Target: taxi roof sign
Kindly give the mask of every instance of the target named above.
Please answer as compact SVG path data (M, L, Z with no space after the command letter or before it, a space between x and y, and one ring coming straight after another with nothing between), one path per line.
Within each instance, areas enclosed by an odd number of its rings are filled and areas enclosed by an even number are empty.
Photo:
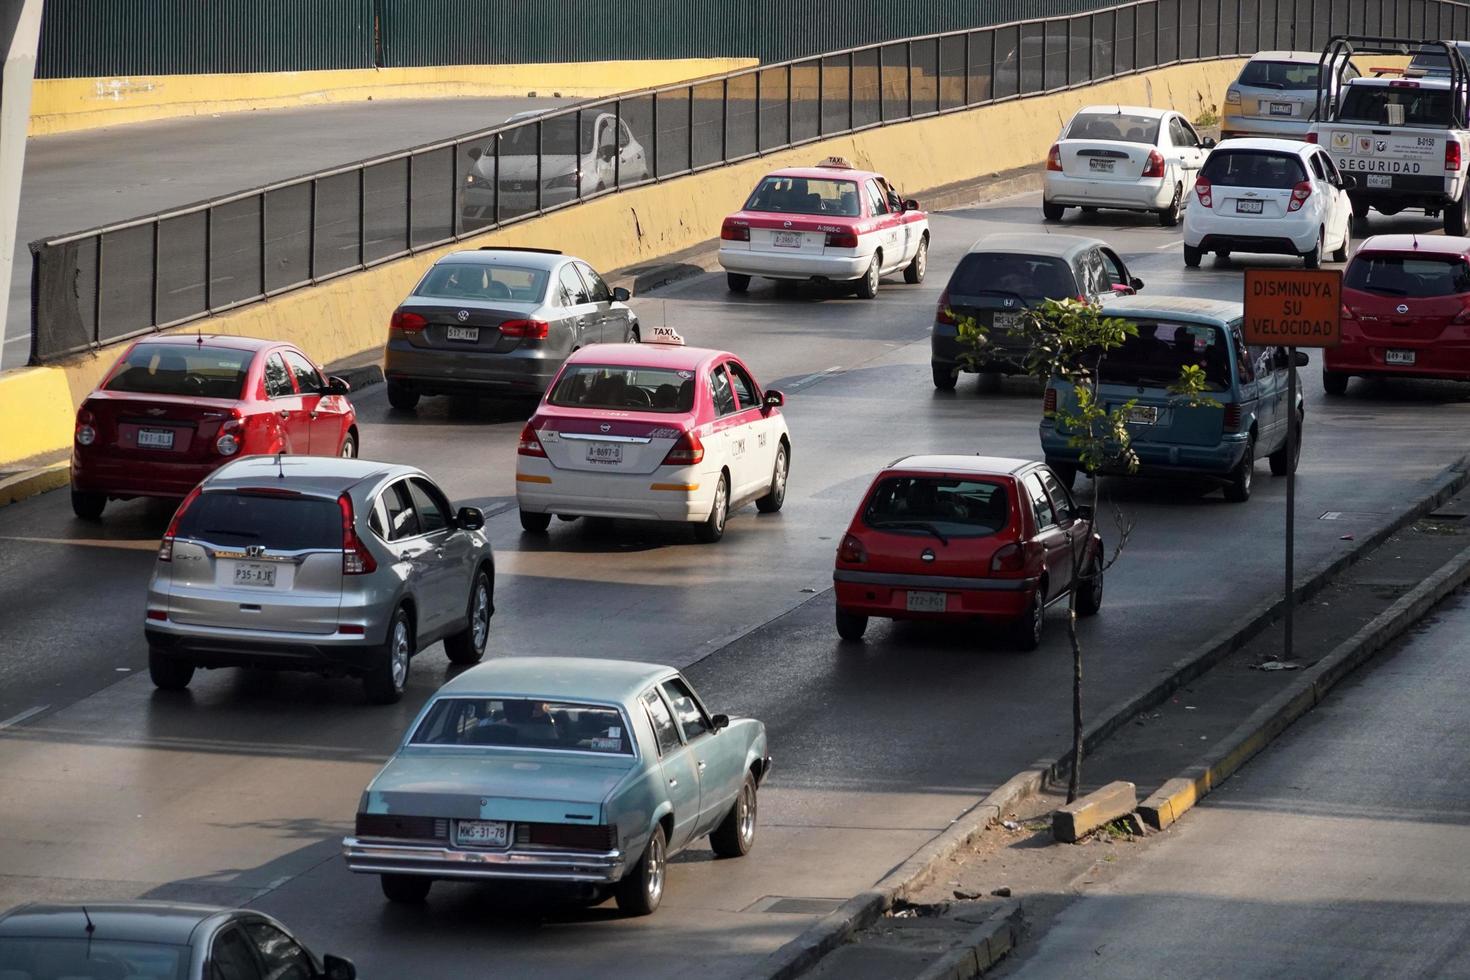
M1244 336L1247 343L1271 346L1335 348L1340 343L1341 291L1341 272L1337 270L1299 270L1252 268L1246 270L1244 285Z
M819 162L817 166L822 168L843 169L853 169L852 164L844 158L840 156L833 155L826 158Z
M685 339L674 328L663 325L651 326L648 343L663 344L678 346L685 346Z

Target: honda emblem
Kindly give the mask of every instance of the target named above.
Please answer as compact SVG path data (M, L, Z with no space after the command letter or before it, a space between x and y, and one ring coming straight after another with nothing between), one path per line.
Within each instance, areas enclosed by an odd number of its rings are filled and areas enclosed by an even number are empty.
M264 557L265 551L265 547L260 545L251 545L246 547L245 553L248 558L260 558Z
M470 314L468 310L461 309L456 314L457 318L460 322L464 322L468 320Z
M1011 308L1014 304L1014 299L1008 298L1003 299L1003 305L1007 308Z

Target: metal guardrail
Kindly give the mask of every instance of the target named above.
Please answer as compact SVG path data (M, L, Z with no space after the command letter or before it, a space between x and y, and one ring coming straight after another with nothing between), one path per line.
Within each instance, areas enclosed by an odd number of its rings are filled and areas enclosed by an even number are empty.
M159 214L33 243L31 363L43 363L233 309L607 194L855 131L1068 88L1168 65L1277 48L1321 47L1332 34L1349 32L1462 38L1470 28L1470 6L1443 0L1142 0L1110 8L865 46L604 99Z

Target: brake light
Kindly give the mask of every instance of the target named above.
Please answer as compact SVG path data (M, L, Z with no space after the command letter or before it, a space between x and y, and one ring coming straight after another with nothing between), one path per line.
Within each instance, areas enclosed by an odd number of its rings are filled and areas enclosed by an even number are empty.
M1241 105L1241 96L1238 90L1232 88L1227 90L1225 101L1226 105Z
M994 553L990 567L991 573L1023 572L1025 567L1025 554L1020 544L1012 542L999 549Z
M509 320L500 324L499 329L502 336L523 339L546 339L549 334L549 322L540 320Z
M1151 149L1148 156L1146 164L1141 176L1148 178L1161 178L1165 176L1165 161L1163 157L1157 150Z
M1288 212L1294 212L1299 210L1311 195L1311 184L1307 181L1302 181L1292 189L1290 202L1288 205Z
M215 442L216 450L223 456L232 456L239 452L243 443L244 423L238 410L232 410L234 417L225 421L220 427Z
M825 238L825 247L844 248L858 248L858 236L853 232L827 232Z
M1236 402L1225 404L1224 410L1223 423L1223 427L1225 431L1237 431L1241 425L1242 413L1240 403Z
M1312 144L1318 143L1318 134L1314 132L1308 132L1305 137L1305 141Z
M84 408L77 412L75 431L75 441L82 446L90 446L96 439L95 416L88 410Z
M163 562L171 562L174 541L182 518L185 513L201 493L201 487L196 485L184 499L175 512L161 542L157 558Z
M532 421L528 421L524 426L521 433L517 451L518 455L531 457L546 458L547 455L538 437Z
M427 320L422 316L413 312L395 311L391 318L390 327L408 334L414 334L422 332L427 326Z
M1389 88L1414 88L1416 89L1420 87L1420 83L1416 81L1400 80L1394 80L1389 82Z
M1447 172L1460 170L1462 160L1462 149L1458 140L1451 138L1446 142L1444 158L1444 167Z
M356 533L354 507L350 494L344 493L339 496L338 501L342 519L342 571L344 575L358 575L371 573L376 570L376 561Z
M735 222L727 217L722 224L721 239L728 241L749 241L749 229L748 225Z
M1212 208L1212 183L1206 178L1201 176L1196 179L1195 189L1198 199L1201 205L1207 208Z
M843 539L838 551L838 560L849 564L860 564L866 562L867 557L865 549L859 539L849 532Z
M168 617L167 610L155 609L150 608L146 610L146 619L154 621L166 621Z
M949 308L949 296L947 286L941 293L937 304L935 318L936 324L949 325L955 325L957 320Z
M1061 162L1059 144L1053 144L1048 153L1046 168L1048 171L1061 172L1063 169Z
M1058 403L1057 389L1053 387L1048 387L1045 392L1043 403L1043 418L1051 418L1055 416Z
M701 441L696 433L692 430L683 431L678 439L670 449L661 465L670 465L677 466L698 464L704 459L705 451Z
M1454 318L1452 322L1458 325L1462 325L1470 323L1470 306L1465 306Z

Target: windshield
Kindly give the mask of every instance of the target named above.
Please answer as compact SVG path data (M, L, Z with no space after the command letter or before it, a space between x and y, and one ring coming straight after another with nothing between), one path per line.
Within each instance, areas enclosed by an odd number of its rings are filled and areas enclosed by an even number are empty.
M202 346L186 346L174 344L139 344L128 354L124 363L104 388L109 391L232 399L240 399L249 366L255 355L254 351Z
M335 500L306 496L285 496L209 490L195 499L181 517L176 532L178 538L208 541L215 545L245 547L253 545L280 551L317 550L338 550L342 548L342 520L340 508Z
M1379 125L1398 125L1443 127L1452 125L1451 92L1447 89L1391 87L1379 85L1355 85L1348 88L1337 118L1341 121L1361 122ZM1390 108L1394 105L1402 106L1403 118L1401 123L1390 121Z
M0 975L9 980L68 980L184 980L189 962L189 947L158 943L76 938L0 938Z
M612 143L612 125L609 118L603 117L602 133L596 131L597 120L589 115L584 115L579 129L576 119L576 114L542 120L540 127L540 143L546 154L571 156L579 153L583 155L592 153L595 139L600 136L602 144ZM538 128L534 120L498 135L500 157L535 156L537 152ZM574 136L577 146L573 146Z
M609 409L615 408L668 413L684 413L692 410L694 403L694 372L689 370L586 365L567 367L548 397L548 403L556 406Z
M827 215L855 217L860 215L858 187L855 181L843 180L768 176L760 183L744 205L744 210L815 215Z
M1250 61L1242 71L1236 83L1242 86L1283 90L1317 90L1319 66L1315 63L1296 63L1272 61Z
M1072 268L1065 260L1055 257L992 252L969 253L962 259L951 278L948 288L951 295L982 296L989 294L1000 296L1016 295L1031 299L1076 297L1080 292Z
M1157 143L1161 119L1152 117L1118 113L1081 113L1074 118L1066 134L1065 139L1078 139L1120 141L1153 145Z
M1432 297L1470 293L1470 267L1463 258L1456 256L1408 256L1397 254L1366 254L1358 252L1344 273L1344 284L1347 288L1401 297Z
M549 274L546 270L504 265L443 262L432 267L415 289L413 295L426 298L477 301L499 300L516 302L539 303L544 295Z
M618 708L581 703L498 697L446 697L435 702L412 736L410 744L448 746L523 746L584 751L628 756L633 754L633 737Z
M1295 155L1264 151L1232 150L1221 151L1217 149L1207 159L1201 175L1213 185L1225 187L1238 187L1272 189L1292 189L1297 184L1307 179L1301 160Z
M1005 485L998 481L984 479L923 476L899 476L885 479L876 487L863 513L863 521L870 528L933 536L938 538L990 536L1005 527L1009 519L1009 497Z
M1139 321L1137 335L1127 338L1122 345L1107 354L1101 365L1100 380L1106 383L1165 388L1177 382L1184 365L1195 365L1204 369L1208 390L1225 391L1231 387L1228 346L1222 329L1211 325Z
M1425 48L1416 53L1411 60L1408 67L1426 72L1449 74L1450 69L1449 57L1442 48ZM1470 58L1470 45L1458 44L1456 46L1464 57Z

